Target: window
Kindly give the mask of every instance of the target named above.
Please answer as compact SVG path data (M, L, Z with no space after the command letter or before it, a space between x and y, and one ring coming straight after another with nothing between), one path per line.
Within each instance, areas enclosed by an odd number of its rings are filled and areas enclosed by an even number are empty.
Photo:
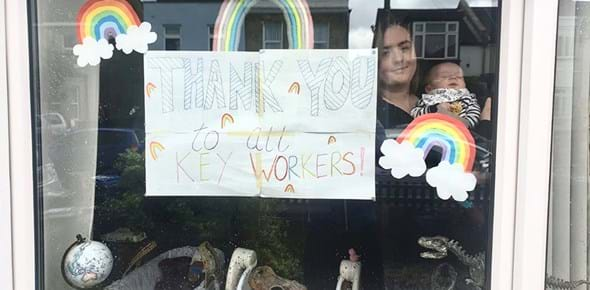
M330 35L330 28L329 23L320 22L318 23L314 23L314 48L317 49L326 49L330 47L329 43Z
M259 1L252 7L236 5L224 15L243 13L243 19L229 16L216 23L219 11L247 1L143 1L142 19L151 23L161 50L128 54L114 46L108 55L98 55L100 63L92 67L93 58L63 53L60 36L64 30L77 34L76 16L82 6L71 1L28 0L40 8L29 29L38 31L38 54L32 53L32 62L39 70L33 98L48 125L33 129L42 137L34 147L42 158L35 164L42 174L37 192L39 229L37 249L43 261L38 264L41 290L70 289L67 283L93 281L108 268L89 260L88 267L64 256L78 233L110 248L115 266L96 289L165 289L176 278L150 274L154 271L197 274L196 280L173 283L186 289L200 289L204 264L209 261L218 274L235 268L231 258L238 247L256 252L258 266L238 280L270 278L269 267L279 276L303 284L308 289L335 289L340 269L351 269L341 277L353 277L362 262L362 276L352 289L469 289L464 281L470 269L450 253L441 260L426 260L419 253L437 251L429 246L446 242L436 234L458 241L469 255L489 254L494 154L491 128L495 120L483 118L476 137L455 119L450 132L428 127L433 137L419 144L417 138L403 144L406 155L380 145L393 143L414 119L407 112L386 102L385 95L413 99L418 93L411 80L426 75L413 51L413 40L422 50L421 57L438 55L430 47L442 41L443 57L458 56L458 22L416 22L416 37L412 37L412 24L393 25L379 32L381 21L416 18L423 10L386 10L375 1L305 0L312 8L298 20L277 5L286 1ZM398 179L386 160L400 161L406 174ZM47 29L47 23L66 14L63 30ZM452 199L444 195L454 179L464 181ZM474 107L466 94L451 107L468 110ZM489 25L497 25L499 10L491 4L484 10L494 17ZM218 284L236 290L225 282L237 276L212 275ZM484 289L486 272L474 273L475 285ZM62 277L62 259L72 266L71 277ZM433 279L436 275L453 280L444 285L431 285ZM436 174L441 190L427 182L427 173ZM441 177L452 161L463 169ZM475 75L465 80L475 85L487 80L485 76ZM432 79L458 80L457 74L440 74ZM223 39L224 49L245 51L209 51ZM193 256L210 259L188 266ZM386 63L379 54L387 51L392 60ZM349 40L358 41L357 49L349 49ZM498 54L486 54L490 64ZM356 13L373 4L368 13ZM431 257L447 255L442 249ZM369 30L376 26L376 38ZM497 76L495 66L488 73Z
M213 50L214 36L215 25L214 24L210 24L207 26L208 32L208 50Z
M273 22L269 21L263 23L263 49L279 49L283 48L283 26L282 22Z
M164 25L165 35L164 37L165 41L165 50L180 50L181 46L181 40L180 25Z
M417 58L430 59L454 59L458 57L459 37L459 23L455 21L442 21L438 22L413 22L414 41L416 49Z

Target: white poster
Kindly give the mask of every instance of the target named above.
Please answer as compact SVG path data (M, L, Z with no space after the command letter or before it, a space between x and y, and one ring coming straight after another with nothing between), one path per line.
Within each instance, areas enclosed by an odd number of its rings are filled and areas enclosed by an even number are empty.
M374 199L375 132L377 81L377 56L375 50L265 50L258 52L212 52L150 51L145 56L146 158L146 196L252 196L289 198Z

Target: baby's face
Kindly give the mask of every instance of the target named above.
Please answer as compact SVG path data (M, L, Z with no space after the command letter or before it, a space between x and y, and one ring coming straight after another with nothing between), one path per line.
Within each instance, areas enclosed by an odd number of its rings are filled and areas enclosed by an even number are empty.
M431 79L430 84L430 88L427 88L428 91L434 89L444 88L461 89L465 89L465 82L463 76L463 72L460 66L452 63L443 63L436 67Z

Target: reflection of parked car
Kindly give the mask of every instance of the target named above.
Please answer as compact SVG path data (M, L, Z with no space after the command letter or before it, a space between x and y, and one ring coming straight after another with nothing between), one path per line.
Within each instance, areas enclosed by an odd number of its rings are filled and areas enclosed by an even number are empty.
M41 115L41 120L42 128L47 132L54 136L64 136L67 132L67 124L64 118L61 114L54 112L50 113L46 113Z

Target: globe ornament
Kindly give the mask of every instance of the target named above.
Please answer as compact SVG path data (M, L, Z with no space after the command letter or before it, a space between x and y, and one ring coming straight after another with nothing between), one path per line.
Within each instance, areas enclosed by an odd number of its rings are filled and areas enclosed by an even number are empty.
M76 236L77 241L72 244L65 252L62 261L62 273L66 282L72 286L79 289L86 289L94 287L104 281L109 275L112 269L113 263L113 257L111 252L107 246L99 242L87 240L80 235Z

